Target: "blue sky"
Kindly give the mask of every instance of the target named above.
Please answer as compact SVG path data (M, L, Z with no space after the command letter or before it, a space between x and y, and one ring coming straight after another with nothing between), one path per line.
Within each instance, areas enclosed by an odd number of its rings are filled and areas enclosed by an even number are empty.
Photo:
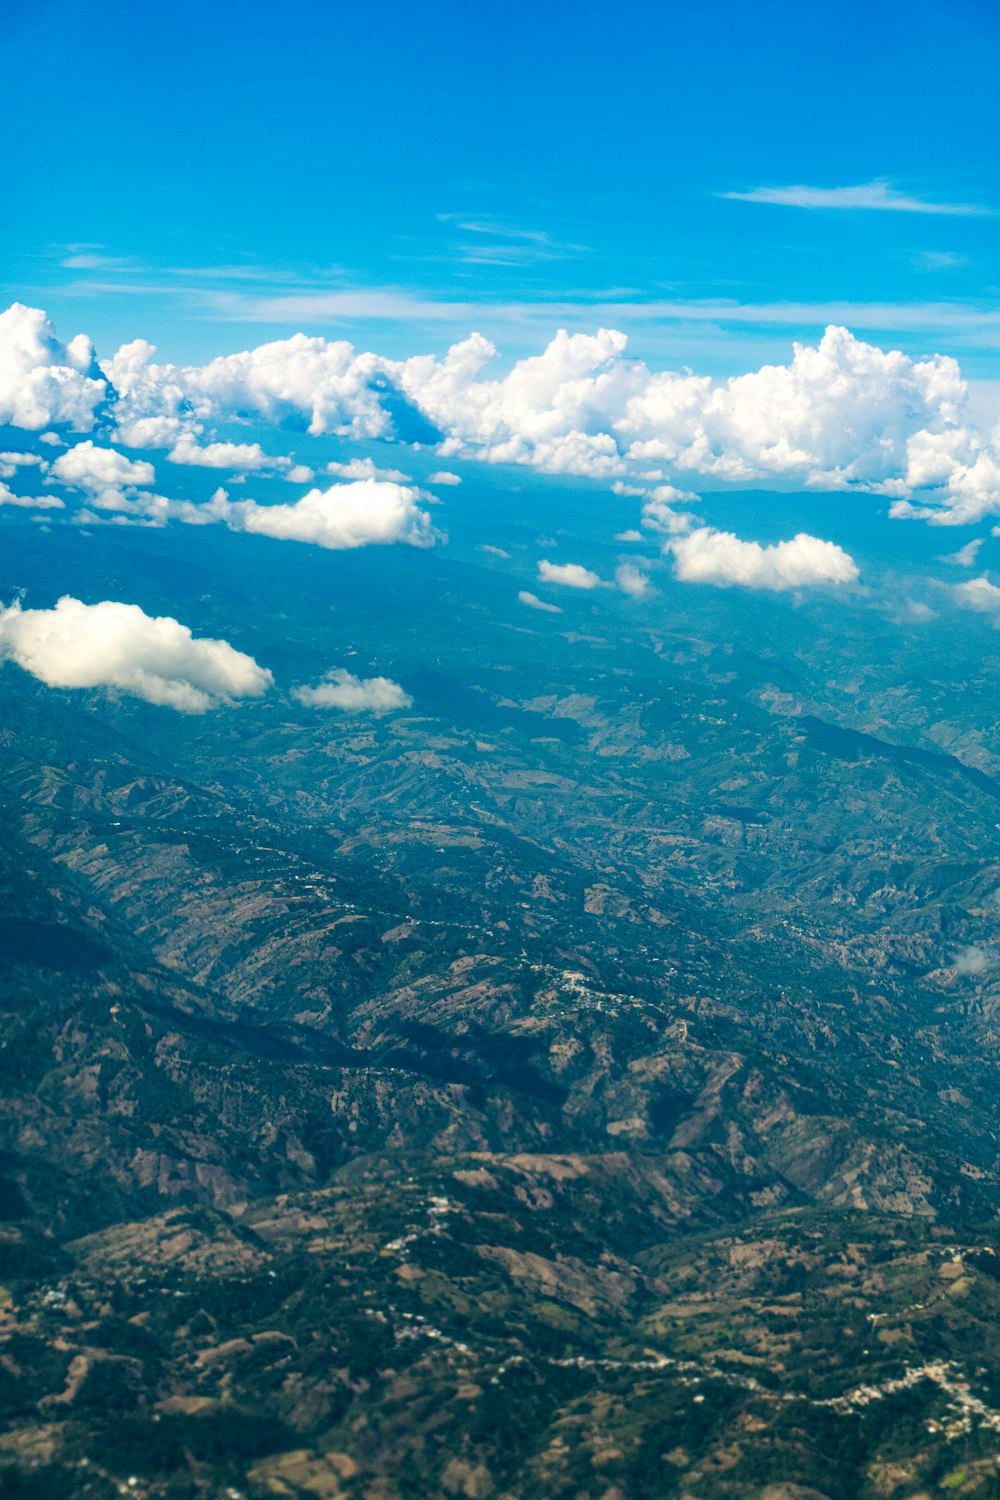
M199 359L305 329L394 355L440 349L478 327L512 356L540 348L554 328L622 327L637 354L722 375L787 355L790 341L837 321L885 346L957 354L966 373L985 382L1000 378L998 111L1000 12L975 0L829 5L476 4L249 4L152 7L33 2L6 8L0 31L5 57L6 211L0 236L0 276L9 295L47 308L64 333L86 328L102 353L141 333L173 359Z
M334 553L399 545L417 558L449 544L449 517L484 486L482 553L507 572L512 619L558 622L578 597L656 611L661 583L797 597L812 589L921 629L954 615L1000 627L1000 573L988 574L1000 538L1000 187L996 146L1000 17L977 0L688 5L480 3L199 5L35 0L0 17L5 63L5 212L0 221L0 274L10 307L0 316L0 524L49 536L69 527L183 530L194 557L207 530ZM107 684L188 713L268 691L269 673L213 639L193 648L188 621L169 622L179 678L147 683L158 628L137 618L132 598L96 600L83 577L78 601L49 608L0 607L0 650L55 687ZM601 493L602 551L576 550L572 534L539 536L523 557L496 543L488 517L530 503L538 479L560 488L569 515L577 493ZM882 577L844 528L875 496L881 515L936 528L930 572ZM780 502L746 503L751 486L803 500L802 523ZM125 677L107 661L139 631ZM325 699L356 692L340 680L320 684Z

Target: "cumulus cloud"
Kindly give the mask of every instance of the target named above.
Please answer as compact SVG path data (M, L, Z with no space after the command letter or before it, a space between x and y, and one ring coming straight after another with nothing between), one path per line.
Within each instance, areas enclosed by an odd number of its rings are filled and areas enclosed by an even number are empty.
M908 463L903 487L907 492L926 491L916 504L903 494L890 508L890 515L902 519L921 519L944 525L972 524L989 514L1000 511L1000 433L986 439L968 425L956 425L942 432L920 432L910 438L908 444Z
M648 596L654 592L651 582L646 573L640 568L634 564L625 562L619 565L615 573L615 580L619 589L634 599L640 599Z
M908 437L926 425L952 423L966 392L955 361L937 358L917 363L896 351L886 353L853 337L845 328L828 328L817 348L797 344L788 366L769 366L715 385L696 377L656 374L630 403L619 430L632 438L628 451L633 457L667 462L675 466L740 482L782 474L816 486L835 488L858 484L875 488L902 477L908 464Z
M789 540L765 546L710 527L701 527L672 541L667 545L674 558L676 575L681 581L726 586L736 585L771 591L782 591L807 586L850 583L858 578L858 569L852 558L836 544L802 533Z
M462 484L462 480L460 476L448 470L440 470L434 472L427 476L426 483L432 485L454 487Z
M243 472L251 472L287 466L288 460L284 458L273 458L266 454L258 443L244 444L229 442L213 442L200 446L191 435L186 434L180 437L168 454L169 460L174 463L197 467L228 469Z
M136 339L122 346L111 359L104 361L102 368L116 393L114 416L118 440L133 448L168 448L184 438L192 438L201 430L188 395L185 372L178 367L157 365L153 361L155 347L146 340Z
M398 484L366 479L321 490L315 487L294 504L262 505L253 500L230 502L224 494L217 494L207 506L190 507L181 519L221 519L231 530L265 535L280 539L307 542L329 549L342 550L368 545L402 542L419 547L432 546L436 538L427 513L419 508L420 490Z
M37 495L31 496L14 494L6 483L0 481L0 506L8 506L29 509L52 510L65 508L63 500L53 495Z
M662 473L662 465L740 482L781 476L818 486L908 487L909 439L926 431L933 436L960 430L955 462L968 458L968 436L960 420L967 394L956 363L942 357L917 362L896 351L885 352L853 337L846 329L830 327L817 347L795 345L792 361L720 382L689 373L653 372L641 361L626 359L626 336L608 328L592 336L558 334L542 354L517 362L507 375L491 381L484 373L498 351L478 335L455 346L442 360L412 359L393 368L391 375L445 437L438 451L562 472L612 477L626 489L628 478Z
M363 457L344 462L332 461L326 465L326 471L329 475L348 480L370 479L401 483L407 483L410 479L409 475L397 469L379 469L370 457Z
M626 336L611 329L590 336L559 333L542 354L519 362L502 381L480 380L483 369L498 357L496 347L476 333L451 348L443 359L421 356L395 361L356 351L350 343L298 335L193 368L156 364L153 347L140 339L122 348L104 367L118 394L117 416L122 440L134 445L174 442L183 428L222 416L250 416L312 432L367 439L406 436L402 429L419 418L423 441L440 435L440 453L465 452L497 462L527 463L555 472L615 474L623 467L616 439L607 425L630 391L642 386L645 366L622 360ZM379 477L374 474L347 473L342 477ZM456 476L431 482L454 483Z
M995 616L1000 615L1000 588L992 584L985 575L955 586L953 592L958 603L970 610Z
M361 679L341 667L329 672L317 685L294 688L291 695L304 706L353 712L369 712L380 713L411 707L413 700L398 683L381 676Z
M480 373L497 358L497 348L477 334L452 348L442 361L420 358L403 361L396 374L402 390L446 438L438 449L444 457L453 452L500 463L529 464L548 472L612 476L622 472L622 457L612 427L616 414L624 410L629 394L641 385L645 366L622 360L627 341L623 333L603 328L594 335L558 333L542 354L518 361L508 375L498 380L480 380Z
M527 607L538 611L552 613L563 613L561 607L543 600L531 591L521 590L517 596L519 602Z
M356 350L349 343L299 335L195 366L157 364L153 347L139 339L125 346L97 372L87 341L59 346L43 313L16 307L0 318L0 417L5 406L22 426L40 426L46 416L87 429L105 396L121 443L205 454L223 446L200 442L206 421L244 417L358 439L402 439L434 443L442 460L451 455L605 479L625 493L669 472L705 475L736 483L781 480L824 489L862 488L886 494L896 515L950 524L1000 512L1000 437L979 430L957 362L942 355L918 359L862 341L842 327L830 326L817 345L795 344L790 360L721 381L689 372L655 371L627 354L627 336L609 327L592 334L557 333L541 353L519 360L504 374L492 375L499 351L478 333L460 341L443 355L394 360ZM645 502L647 524L670 529L676 502L655 493ZM386 479L369 460L345 460L337 478Z
M538 574L541 581L582 590L591 590L601 587L603 582L597 574L583 566L575 563L555 564L546 559L538 561Z
M44 470L47 466L45 460L39 455L27 452L2 451L0 455L0 479L9 479L15 477L19 469L23 467L36 467Z
M35 431L54 425L65 425L82 432L92 429L98 409L109 395L108 385L96 363L93 347L88 339L80 334L63 346L57 339L53 327L43 312L15 303L0 315L0 423Z
M112 687L153 704L195 714L238 699L259 697L273 684L271 673L223 640L194 637L190 629L171 617L151 617L136 605L107 601L90 606L71 596L63 596L52 609L24 609L16 602L0 611L0 660L11 660L48 686L59 688Z
M438 451L618 480L663 472L661 466L741 483L780 478L828 489L857 487L879 491L903 503L920 492L920 515L939 521L971 520L1000 507L1000 459L993 439L979 433L969 411L966 388L956 361L939 355L921 361L859 341L845 328L829 327L817 347L795 344L792 360L719 382L691 373L651 372L643 362L625 358L625 336L607 329L593 336L559 334L541 355L519 362L499 381L481 378L497 351L478 337L456 346L442 361L408 360L394 372L409 397L446 436ZM648 519L668 518L675 499L655 494L646 502Z
M154 467L145 460L131 460L115 449L96 445L92 440L86 440L65 451L51 465L50 476L69 487L83 492L89 503L99 509L146 516L166 511L167 502L159 497L143 492L139 487L155 481Z
M150 484L156 480L153 465L143 460L131 460L113 448L98 446L90 439L77 444L59 456L51 465L51 475L69 486L97 495L105 490L118 490Z
M358 438L389 437L394 423L381 397L389 387L385 362L373 354L356 354L350 343L300 335L213 360L201 367L155 363L155 347L140 339L123 347L104 367L120 396L120 421L130 425L142 419L161 418L179 428L220 415L253 416L278 425L307 428L312 433L331 433Z
M660 485L649 493L642 506L642 524L645 528L668 536L682 534L692 529L696 518L689 512L675 509L678 503L697 502L699 497L693 493L680 490L670 485Z

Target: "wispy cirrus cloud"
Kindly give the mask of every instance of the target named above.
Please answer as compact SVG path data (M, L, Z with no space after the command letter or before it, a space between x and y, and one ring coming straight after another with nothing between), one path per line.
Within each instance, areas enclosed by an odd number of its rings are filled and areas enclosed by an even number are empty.
M846 186L824 187L801 184L782 186L761 186L746 190L720 192L716 196L731 200L817 210L875 211L972 217L994 216L997 210L985 205L929 200L898 190L885 179L877 179L870 182Z
M457 254L467 264L525 266L542 262L559 261L586 253L587 246L560 241L547 232L523 227L495 218L455 213L442 213L437 216L440 223L450 226L458 236Z
M129 262L125 260L97 253L87 252L68 255L59 262L60 268L77 271L113 270L117 272L126 272L132 268Z
M989 297L975 302L952 299L745 301L731 296L665 297L653 289L609 289L503 301L389 283L368 283L336 266L308 273L267 266L148 267L107 256L91 263L84 246L81 260L64 260L61 267L77 273L54 288L60 296L84 299L169 300L181 312L200 321L306 327L330 327L369 323L427 328L428 332L444 326L532 329L542 327L592 328L594 324L720 330L739 328L819 330L832 323L883 333L911 332L930 337L947 336L970 346L994 346L1000 324L1000 305ZM484 241L490 230L509 234L511 246L556 247L544 232L497 225L491 220L442 215L441 219ZM769 195L814 193L847 207L841 196L863 190L786 188L719 195L749 201L793 201ZM922 271L966 264L961 252L927 252L919 264ZM993 210L957 205L947 210L989 215ZM563 245L567 254L586 247ZM128 274L101 275L101 270Z
M972 263L972 257L962 252L921 249L910 253L907 259L911 268L921 272L930 273L960 269L967 267Z
M53 247L60 268L75 271L112 271L124 273L142 270L142 265L131 258L111 253L105 244L89 242L69 242L59 247Z
M313 289L296 292L230 292L211 286L180 288L160 282L147 285L87 282L59 289L62 294L174 296L201 320L250 324L325 326L372 322L419 325L552 327L593 327L595 323L693 325L820 329L833 322L861 330L946 335L964 343L994 345L1000 325L1000 306L958 301L890 301L745 302L726 298L684 299L637 298L627 301L594 299L499 302L430 297L396 287Z

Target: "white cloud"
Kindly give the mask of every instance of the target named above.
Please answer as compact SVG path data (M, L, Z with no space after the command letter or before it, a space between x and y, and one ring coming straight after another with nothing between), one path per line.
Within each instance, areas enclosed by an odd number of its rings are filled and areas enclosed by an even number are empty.
M884 301L837 299L752 302L723 297L596 299L577 295L566 301L539 300L484 304L459 300L437 301L417 295L401 296L388 288L346 292L309 292L286 296L262 295L252 290L223 293L207 285L199 290L203 307L219 321L278 323L387 320L425 327L450 325L466 330L487 317L493 327L534 327L544 332L571 319L588 332L596 326L637 325L647 330L653 322L700 323L731 327L757 325L798 329L834 323L872 330L906 329L926 336L948 334L980 340L1000 323L1000 310L989 298L977 303L957 301Z
M895 617L898 623L910 625L915 624L925 624L937 618L937 612L921 600L906 599L896 611Z
M674 509L678 503L698 501L698 496L669 485L660 485L652 491L642 505L642 524L645 528L667 535L680 535L692 529L695 519L691 513Z
M884 180L876 180L868 183L828 188L803 185L779 187L761 187L741 192L732 191L718 194L722 198L739 201L822 210L867 210L939 215L976 216L992 216L994 210L982 205L943 202L924 199L899 191Z
M545 558L538 562L538 574L541 581L582 590L592 590L603 586L603 582L597 574L577 563L554 564Z
M148 496L134 502L127 502L125 508L109 513L105 510L93 511L85 506L73 512L69 519L71 524L87 529L87 535L92 527L129 527L150 529L162 527L169 518L172 503L160 496Z
M171 617L150 617L138 606L110 601L89 605L66 595L51 609L23 609L17 602L0 611L0 659L11 660L48 686L60 688L112 687L156 705L194 714L237 699L261 696L272 684L271 673L223 640L194 638L190 629Z
M46 461L40 456L31 452L3 451L0 455L0 479L14 478L20 468L25 467L37 467L43 470L47 467Z
M644 503L650 507L658 504L673 505L680 503L697 503L700 497L694 492L680 489L670 484L659 484L649 492L648 500Z
M425 482L429 485L444 486L452 487L461 485L463 481L459 475L447 470L439 470L428 475Z
M222 413L257 416L278 424L305 422L312 433L331 433L358 438L378 438L392 435L393 423L381 400L386 362L373 354L356 354L350 343L298 335L237 354L218 358L203 367L154 366L151 345L139 350L126 388L121 366L121 350L108 367L115 384L137 398L146 390L165 390L171 403L176 390L196 418L205 418Z
M956 972L960 975L968 977L975 977L983 975L992 967L993 957L988 951L978 945L968 945L957 954L953 966Z
M984 539L980 537L971 540L953 553L943 555L938 558L939 561L952 565L962 567L970 567L974 565L979 550Z
M213 442L202 446L197 443L191 435L180 436L167 456L172 463L198 467L228 469L243 472L250 472L287 466L289 460L282 458L273 458L266 454L258 443L244 444L229 442Z
M828 328L817 348L796 344L790 365L772 366L715 385L699 376L653 375L631 402L617 430L631 441L626 454L637 461L654 460L736 482L783 476L817 487L835 489L858 485L872 489L906 477L909 438L921 429L953 425L966 393L956 362L940 357L918 363L897 352L886 353L853 337L846 329Z
M911 436L908 443L908 461L901 497L890 507L890 516L902 519L921 519L942 525L973 524L989 514L1000 511L1000 430L984 437L970 426L957 424L941 431L922 431ZM907 496L914 491L930 488L915 504Z
M62 268L74 270L106 270L127 271L131 265L126 259L98 253L89 248L68 255L59 262Z
M984 575L955 586L953 592L958 602L964 607L976 612L994 615L1000 614L1000 589L989 581Z
M542 600L531 591L523 590L518 592L517 598L520 603L534 610L551 613L563 613L561 607Z
M316 686L304 686L293 689L292 696L305 706L320 708L333 708L351 712L372 712L379 713L411 707L413 700L398 683L382 676L361 679L340 667L330 672Z
M790 361L720 381L688 372L655 371L626 355L626 334L609 327L590 334L558 333L540 354L517 361L507 373L489 378L498 350L478 333L455 344L444 357L418 356L399 361L355 350L350 343L298 335L194 367L156 364L152 345L136 339L104 365L113 393L99 379L77 411L80 426L91 426L93 399L108 394L120 440L132 446L161 446L202 463L227 445L201 444L204 422L244 416L356 438L439 440L436 452L606 480L625 491L667 472L699 474L739 484L778 480L826 490L858 488L882 492L894 502L893 514L945 523L970 522L1000 510L1000 436L981 431L957 363L944 355L915 360L897 350L882 350L833 325L816 345L795 345ZM3 316L18 358L6 365L0 336L0 415L4 397L65 376L75 391L91 354L76 340L63 351L42 314L16 307ZM671 530L692 524L674 509L676 502L655 491L645 503L647 524ZM381 480L400 471L378 471L370 458L341 461L333 470L336 477ZM233 444L255 467L266 460L256 444ZM705 318L722 316L727 304L700 307ZM71 401L59 420L75 419ZM750 316L733 303L731 316Z
M479 546L478 550L484 553L496 556L500 558L509 560L511 555L508 551L504 549L491 544L484 543Z
M801 533L792 539L766 546L740 539L732 533L701 527L668 543L668 550L674 555L676 576L682 581L723 586L738 585L756 589L779 591L813 585L850 583L858 578L858 569L852 558L834 543Z
M395 469L379 469L370 457L352 459L345 462L332 461L325 466L327 474L348 480L361 480L365 479L380 480L399 483L406 483L410 481L410 475Z
M405 361L393 372L405 394L446 437L439 452L466 454L493 462L531 465L549 472L613 476L623 471L621 454L611 426L632 391L642 384L646 367L622 359L627 341L624 333L602 328L594 335L558 333L541 355L518 361L504 379L489 381L478 378L487 365L497 358L497 349L478 334L452 347L442 361L422 357Z
M898 351L884 351L853 337L845 328L829 327L817 346L795 345L792 360L720 382L689 373L651 372L643 362L625 358L626 336L607 328L593 336L559 333L541 355L519 361L502 379L483 379L485 368L498 356L494 346L477 334L453 347L442 361L421 357L385 367L385 378L395 381L444 436L439 452L610 479L623 488L639 488L628 481L662 473L662 465L737 482L783 478L830 490L858 486L900 496L927 482L938 486L946 509L964 489L979 496L993 479L978 456L985 446L969 416L966 388L955 360L939 356L916 362ZM932 472L919 464L920 442L951 444Z
M315 477L313 469L304 464L295 464L283 476L286 481L297 484L311 483Z
M432 546L436 538L427 513L419 508L420 491L396 484L368 479L334 486L327 490L313 489L294 504L261 505L252 500L232 502L217 495L208 506L192 508L196 511L211 511L203 519L222 519L232 530L312 543L328 549L349 549L372 544L407 543L417 547ZM185 515L182 519L196 519L200 517Z
M51 474L68 486L96 494L107 489L117 490L150 484L156 480L153 465L144 460L131 460L115 449L98 446L90 439L77 444L59 456L51 465Z
M654 592L651 582L646 573L640 568L634 564L626 562L619 565L615 573L615 580L620 589L634 599L640 599L648 596Z
M143 492L139 487L153 482L156 478L153 466L145 460L131 460L116 450L99 446L88 439L65 451L51 464L50 475L69 487L82 491L90 503L99 509L137 515L147 515L165 511L168 503L160 497Z
M0 505L29 509L51 510L64 508L64 502L58 497L51 495L24 496L13 493L7 484L0 480Z
M439 221L451 224L459 235L473 237L459 243L458 254L467 263L485 265L521 265L567 257L582 252L585 247L571 244L560 244L544 231L531 230L490 218L476 219L453 213L438 214Z
M125 406L116 411L115 440L130 448L141 449L169 449L179 442L194 441L202 429L200 424L189 424L179 418L165 415L129 417Z
M202 429L188 394L185 372L177 367L156 365L153 360L156 348L146 340L136 339L122 346L111 359L103 362L102 369L113 385L117 398L114 409L117 439L127 446L135 448L169 448L181 440L193 440Z
M15 303L0 315L0 422L35 431L57 424L84 431L93 428L96 410L109 394L107 384L98 368L90 341L80 334L65 345L59 344L52 326L43 312Z

